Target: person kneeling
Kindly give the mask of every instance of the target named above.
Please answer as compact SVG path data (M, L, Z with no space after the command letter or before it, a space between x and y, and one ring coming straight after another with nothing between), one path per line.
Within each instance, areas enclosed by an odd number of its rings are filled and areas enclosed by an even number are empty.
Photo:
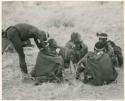
M108 53L104 51L105 47L104 49L104 44L100 42L98 42L95 44L94 51L95 52L90 52L83 58L79 61L78 66L77 72L76 75L76 79L80 79L80 74L83 73L84 73L84 83L89 83L93 85L99 85L108 84L116 80L118 73L117 75L117 71L116 71L111 59L109 53L110 55L110 52Z
M64 64L63 61L62 57L58 55L57 51L56 53L57 45L57 44L55 40L53 39L49 39L48 42L48 46L44 49L40 51L39 51L36 62L35 66L31 73L32 77L34 77L39 83L46 82L59 82L63 79L62 70Z

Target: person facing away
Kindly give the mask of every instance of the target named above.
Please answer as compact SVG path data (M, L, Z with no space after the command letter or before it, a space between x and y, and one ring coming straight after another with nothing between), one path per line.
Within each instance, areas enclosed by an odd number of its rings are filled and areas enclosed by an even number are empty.
M48 82L58 81L56 82L61 82L61 81L63 78L62 71L64 62L63 64L63 60L61 56L59 56L59 53L55 50L58 48L57 41L56 43L55 39L49 39L48 42L47 48L40 50L37 56L36 64L35 64L34 68L31 73L32 77L37 78L35 79L39 82L38 83L46 82L50 81Z
M76 79L81 79L80 73L84 73L84 76L82 80L84 83L88 83L94 85L99 85L108 84L116 80L117 76L118 76L117 71L116 71L113 63L110 57L111 52L105 52L105 47L104 43L98 42L95 44L94 51L95 52L90 52L84 57L79 61L78 66L77 72L76 75Z
M29 77L26 63L25 58L25 56L23 48L25 45L24 46L24 41L26 41L30 39L31 38L33 38L36 44L39 49L44 48L46 47L46 43L47 39L49 36L49 34L44 31L39 30L38 28L32 25L24 23L21 23L17 24L13 26L8 27L5 31L4 34L5 34L4 36L9 39L12 43L14 47L18 54L19 58L20 70L21 68L22 75L24 79Z

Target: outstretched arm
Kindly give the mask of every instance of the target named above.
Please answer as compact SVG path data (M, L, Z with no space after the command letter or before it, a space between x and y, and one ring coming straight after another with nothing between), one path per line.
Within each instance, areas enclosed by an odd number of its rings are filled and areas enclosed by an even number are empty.
M90 51L91 52L89 52L77 63L78 65L82 63L86 63L86 62L88 58L92 58L94 54L94 53Z

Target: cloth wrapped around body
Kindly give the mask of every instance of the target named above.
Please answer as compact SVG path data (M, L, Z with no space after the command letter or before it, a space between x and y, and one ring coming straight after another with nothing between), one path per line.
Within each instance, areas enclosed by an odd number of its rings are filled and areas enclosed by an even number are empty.
M96 56L95 54L94 56L94 53L87 54L81 61L81 63L83 63L85 67L84 70L85 77L83 78L87 79L86 78L88 79L87 76L87 75L91 76L91 80L90 78L88 81L88 83L95 85L102 85L106 83L106 84L110 83L116 79L118 74L117 75L117 71L116 71L111 59L109 55L110 54L108 54L104 52L105 53ZM80 72L79 70L81 70L81 67L79 67L77 72L79 71Z
M53 79L51 80L55 79L60 78L58 79L62 78L62 69L64 64L63 60L61 56L53 55L49 55L44 53L44 51L40 51L38 54L35 66L31 73L32 76L37 78L42 81L42 80L45 81L43 80L48 80Z

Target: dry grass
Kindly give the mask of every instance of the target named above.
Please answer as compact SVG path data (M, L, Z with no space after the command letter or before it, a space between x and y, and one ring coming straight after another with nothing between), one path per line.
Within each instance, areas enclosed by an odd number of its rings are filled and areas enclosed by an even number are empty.
M43 30L47 30L50 34L50 36L55 38L59 44L63 46L69 39L72 31L76 31L80 32L84 41L88 46L89 50L93 50L94 45L97 40L96 36L96 32L104 32L108 33L110 39L112 40L121 47L124 48L123 45L123 4L120 2L105 2L103 5L99 2L33 2L21 2L9 3L3 2L2 13L3 13L2 18L3 23L2 24L3 28L6 28L11 25L18 23L23 23L23 22L32 24ZM8 53L3 55L2 60L2 91L3 91L2 95L3 99L17 99L19 100L24 99L28 100L51 99L104 99L123 99L123 89L124 85L123 80L123 69L117 69L119 74L117 79L117 83L113 83L109 85L101 86L97 87L89 85L87 85L75 80L72 75L67 72L66 76L72 82L72 86L67 83L61 84L45 83L40 86L34 86L34 83L26 84L21 82L21 77L18 60L18 57L16 53ZM26 59L28 67L29 73L34 66L36 59L37 54L39 49L35 48L25 48Z

